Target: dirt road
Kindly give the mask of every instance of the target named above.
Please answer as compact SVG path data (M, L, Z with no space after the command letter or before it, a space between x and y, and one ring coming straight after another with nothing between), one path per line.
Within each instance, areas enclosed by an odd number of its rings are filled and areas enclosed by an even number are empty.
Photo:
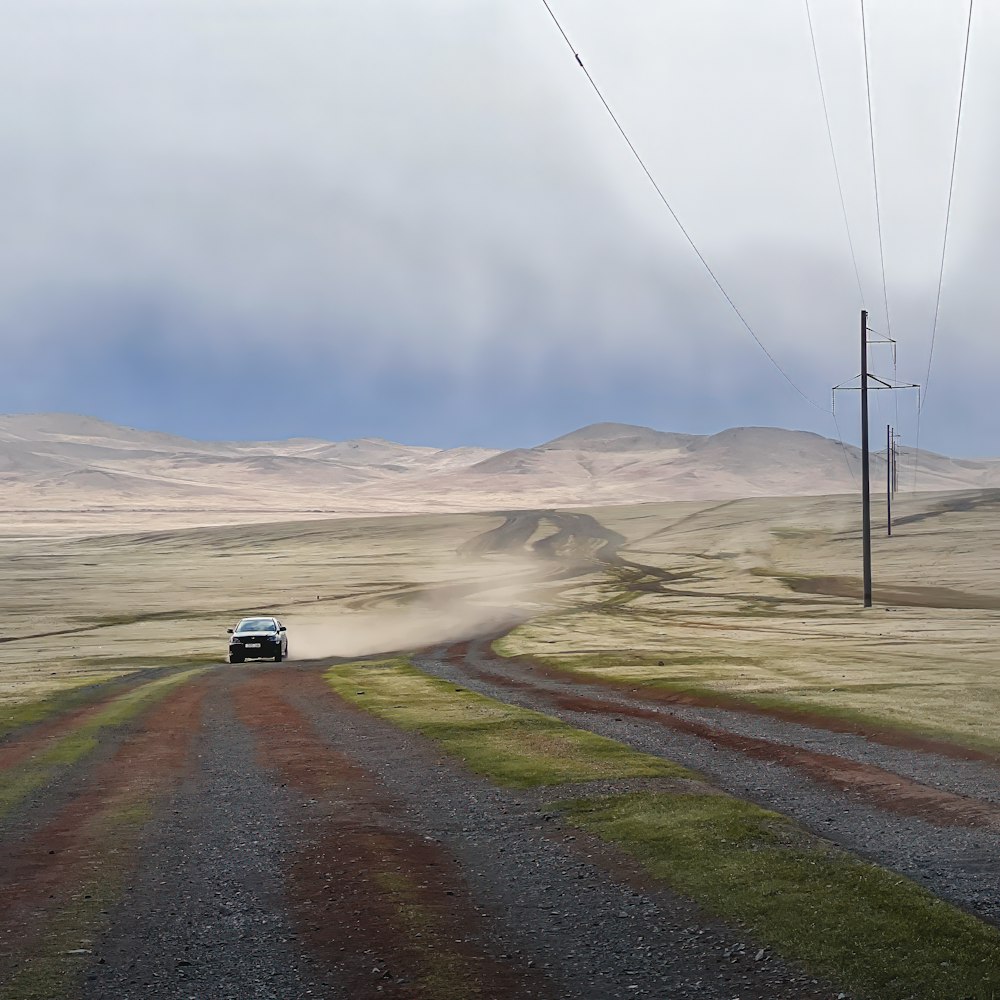
M61 710L0 737L0 1000L251 998L578 998L663 997L741 1000L846 996L842 983L820 982L780 959L740 927L726 925L652 880L625 856L561 820L553 799L650 788L649 778L513 791L476 776L419 733L405 732L351 706L323 680L324 663L149 670L81 694ZM420 652L413 660L422 671L504 702L530 708L698 771L727 792L792 817L808 830L915 881L989 923L1000 924L1000 763L993 757L886 732L579 679L493 654L488 636ZM546 559L544 578L555 582L605 566L636 590L678 594L685 577L623 558L621 537L585 513L524 511L465 544L468 555L529 550Z
M128 723L103 733L94 751L12 805L2 822L0 997L172 998L411 997L836 997L837 988L818 984L769 955L755 962L755 943L649 882L613 852L551 821L544 792L504 791L443 760L430 744L350 708L330 691L317 668L220 666L185 682ZM60 738L49 724L14 733L11 743L35 760Z

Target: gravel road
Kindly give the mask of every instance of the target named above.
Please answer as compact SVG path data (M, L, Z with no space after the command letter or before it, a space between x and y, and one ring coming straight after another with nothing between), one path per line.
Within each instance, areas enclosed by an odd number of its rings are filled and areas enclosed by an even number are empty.
M8 902L0 917L5 949L0 958L0 997L18 996L2 983L59 982L45 996L166 999L462 996L572 998L665 997L752 1000L841 996L836 985L818 983L760 947L746 933L707 917L692 904L656 886L612 851L580 832L563 829L547 804L553 792L513 792L497 788L443 759L421 736L405 734L346 705L327 688L317 667L216 668L200 681L200 701L163 705L155 731L140 718L115 737L119 749L102 756L100 788L87 761L73 772L89 798L79 804L68 843L38 829L31 812L18 814L0 829L0 840L28 845L25 864L0 863L0 888ZM109 845L97 820L124 783L145 789L114 763L131 745L153 746L168 739L180 768L171 784L159 782L153 815L134 844ZM125 873L116 898L98 913L64 908L92 885L102 851ZM635 784L602 783L587 790L626 790ZM26 913L41 930L26 934ZM67 912L83 922L66 931ZM53 792L65 796L65 778Z
M891 747L861 737L729 710L673 705L643 699L642 692L630 693L552 676L527 664L502 660L491 653L488 640L435 650L416 659L421 669L497 699L557 716L573 725L678 762L709 776L716 784L735 795L792 817L810 830L884 866L898 871L982 918L1000 924L1000 811L994 806L1000 797L1000 770L995 765ZM870 791L866 770L839 768L827 758L857 763L888 775L887 786L877 785L889 800L910 779L921 786L889 807ZM751 756L723 744L718 735L728 733L774 744L775 753ZM781 749L787 746L822 755L819 766L808 758L783 765ZM678 719L705 725L704 736L674 728ZM629 717L628 710L639 708L647 718Z

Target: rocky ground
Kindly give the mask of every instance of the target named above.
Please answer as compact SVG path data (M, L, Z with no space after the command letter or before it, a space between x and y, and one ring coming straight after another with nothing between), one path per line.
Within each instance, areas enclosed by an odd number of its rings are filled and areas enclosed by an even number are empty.
M346 705L326 687L318 668L219 666L180 686L135 720L103 735L98 748L60 779L34 791L9 811L3 826L0 997L226 998L471 996L494 997L836 997L841 991L783 963L735 927L726 927L642 876L632 865L578 831L568 831L545 806L553 791L502 790L446 761L422 737L401 732ZM30 758L51 748L58 727L43 722L8 739Z

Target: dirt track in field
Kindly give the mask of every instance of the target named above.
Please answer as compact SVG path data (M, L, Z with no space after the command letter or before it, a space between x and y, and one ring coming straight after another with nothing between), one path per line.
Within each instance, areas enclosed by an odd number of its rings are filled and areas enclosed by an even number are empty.
M793 723L781 714L719 706L707 701L592 681L496 656L487 639L445 647L417 658L420 668L495 698L562 718L569 723L681 763L702 772L731 793L790 816L817 833L879 863L903 873L972 912L1000 924L1000 881L994 860L1000 855L1000 770L995 757L935 741L905 740L902 733L844 732L847 727L818 715L796 715Z
M759 948L742 930L722 925L646 879L608 848L553 824L546 806L554 792L506 792L466 773L416 735L404 734L342 702L323 681L320 667L289 666L219 667L182 685L130 723L105 734L92 755L8 817L0 829L5 860L0 865L0 997L160 998L271 997L710 997L834 997L840 990L813 981L771 955L753 962ZM496 658L484 640L418 656L420 666L475 690L531 707L700 769L724 788L793 816L815 831L926 883L929 888L988 919L997 920L996 831L1000 775L992 765L887 748L864 739L721 710L644 701L642 693L606 689ZM11 735L6 745L39 750L90 715L73 710L59 726L53 720Z
M984 828L1000 833L1000 804L953 793L912 780L873 764L731 731L658 706L657 692L633 693L618 685L593 685L610 688L603 699L582 693L593 686L574 683L545 669L536 672L549 683L533 683L528 679L537 671L529 661L513 663L490 654L488 642L483 641L446 648L444 656L448 663L458 666L464 676L535 695L536 706L573 712L648 720L678 732L688 734L753 759L794 769L816 782L847 792L882 810L920 817L933 824ZM992 755L964 753L960 747L948 746L952 757L993 760ZM809 717L814 726L824 726L822 715ZM926 741L912 740L924 750Z
M646 997L771 998L833 997L838 990L812 981L770 954L754 962L755 942L646 880L611 850L551 823L545 804L553 792L507 792L469 775L416 735L406 735L350 707L328 690L317 667L220 667L182 685L119 730L103 734L98 748L51 788L42 789L1 826L0 998L57 997L103 998L370 997ZM48 724L21 733L21 745L42 740Z
M127 723L97 732L97 745L9 810L0 822L0 999L159 1000L327 997L337 1000L376 998L673 998L806 1000L839 996L839 984L819 983L761 947L745 931L719 922L650 880L615 851L561 824L549 803L567 790L509 791L473 776L417 734L406 734L345 704L322 679L323 663L215 667L166 694ZM987 921L1000 924L1000 764L995 755L801 713L762 711L737 702L601 684L492 654L488 637L420 652L420 668L498 699L541 711L700 771L728 792L793 817L808 829L915 880ZM547 580L571 579L606 564L636 589L677 595L685 577L627 560L618 553L623 539L586 514L524 510L466 545L471 556L529 548L548 561ZM95 717L113 698L164 671L151 671L94 693L93 700L0 738L0 778L11 778ZM573 785L572 795L651 787L649 779Z

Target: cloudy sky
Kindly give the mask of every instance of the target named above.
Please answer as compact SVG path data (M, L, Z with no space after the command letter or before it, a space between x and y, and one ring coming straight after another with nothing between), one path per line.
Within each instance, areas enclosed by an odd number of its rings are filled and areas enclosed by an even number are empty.
M797 427L835 436L829 388L858 374L859 293L837 193L803 0L552 0L552 7L690 233L761 340L812 404L774 369L721 296L649 185L538 0L5 0L0 18L0 342L8 362L1 412L62 410L198 437L377 436L424 444L530 445L589 422L615 420L701 434L748 423ZM876 232L859 2L812 0L811 6L863 294L874 328L897 339L899 380L925 382L965 31L965 5L957 0L869 0L866 4L889 310L886 322ZM956 455L1000 455L995 381L1000 371L995 265L1000 249L997 108L1000 6L979 4L975 12L941 315L920 444ZM876 427L892 419L912 443L916 430L914 393L872 401ZM843 393L836 407L845 438L857 440L857 394ZM892 377L892 353L876 347L873 367Z

